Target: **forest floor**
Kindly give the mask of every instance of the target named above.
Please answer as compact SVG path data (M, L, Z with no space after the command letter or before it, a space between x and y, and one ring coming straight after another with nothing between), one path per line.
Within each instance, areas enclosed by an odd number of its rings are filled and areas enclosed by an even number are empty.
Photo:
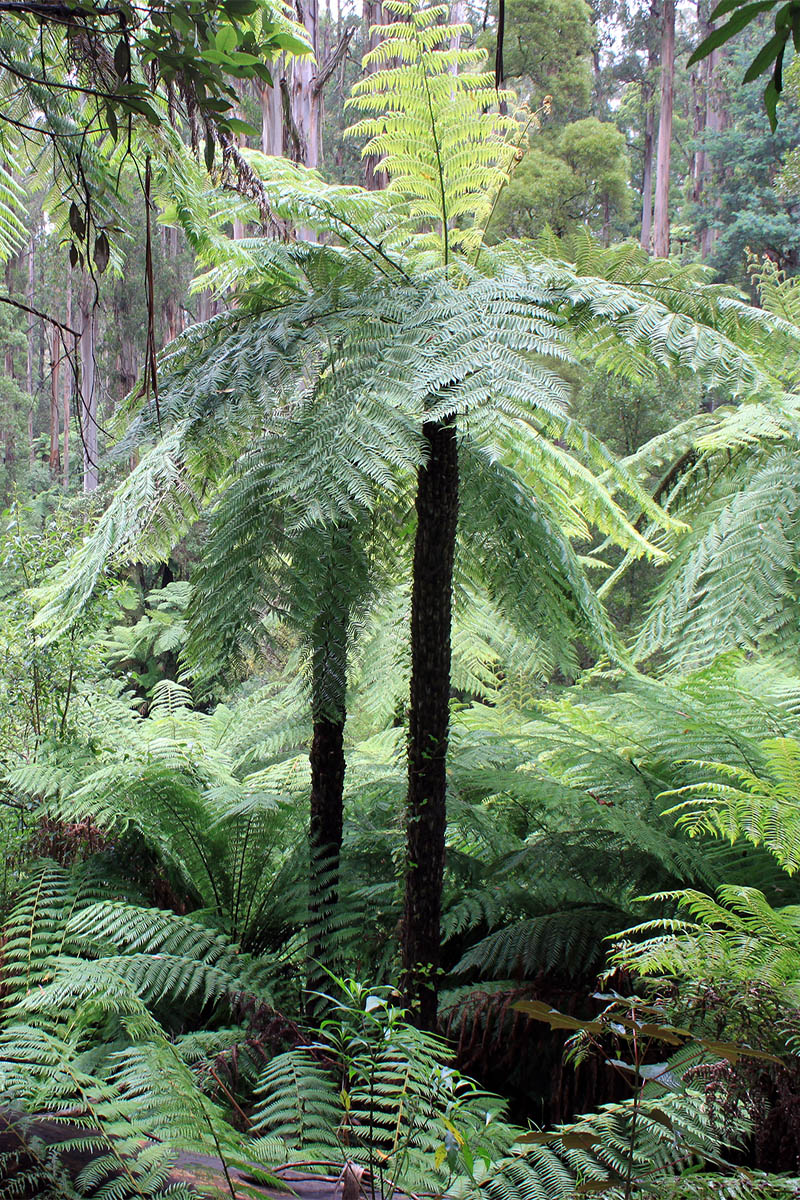
M219 1157L181 1150L170 1173L169 1184L189 1186L201 1196L231 1200L253 1200L268 1197L272 1200L357 1200L362 1193L359 1170L321 1175L286 1169L270 1170L253 1162L251 1172L245 1167L226 1166ZM3 1186L46 1157L73 1182L94 1156L92 1152L70 1146L59 1153L59 1146L79 1142L91 1132L84 1127L74 1126L52 1119L48 1114L28 1119L6 1110L0 1112L0 1193L5 1194ZM271 1179L268 1184L258 1180L265 1177Z

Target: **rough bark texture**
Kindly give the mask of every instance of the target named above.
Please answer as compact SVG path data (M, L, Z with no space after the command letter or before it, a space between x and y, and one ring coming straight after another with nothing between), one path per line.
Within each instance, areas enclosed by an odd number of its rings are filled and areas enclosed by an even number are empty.
M311 783L309 838L311 857L311 915L322 925L335 906L338 898L338 878L343 826L343 792L345 772L345 761L343 740L344 722L321 717L314 721L310 755ZM310 944L310 957L323 962L328 956L326 952L324 930L318 927L312 934Z
M659 123L654 221L653 249L655 257L667 257L669 253L670 232L669 213L670 160L673 112L675 30L675 0L664 0L661 55L660 117Z
M346 715L347 655L349 611L337 569L346 564L350 546L349 531L344 525L333 533L329 549L328 571L323 571L325 592L320 597L320 613L314 628L312 683L312 741L310 753L311 783L309 832L310 868L310 915L307 982L310 989L319 989L329 982L321 967L335 968L335 944L331 937L331 924L339 897L339 871L343 826L343 804L345 769L344 730Z
M417 525L414 551L411 628L411 677L408 756L409 768L403 944L404 992L421 1028L435 1028L437 1008L437 975L440 958L440 921L446 821L446 758L448 739L451 651L452 576L458 509L458 452L455 428L449 424L427 423L424 427L429 461L419 470L416 501Z

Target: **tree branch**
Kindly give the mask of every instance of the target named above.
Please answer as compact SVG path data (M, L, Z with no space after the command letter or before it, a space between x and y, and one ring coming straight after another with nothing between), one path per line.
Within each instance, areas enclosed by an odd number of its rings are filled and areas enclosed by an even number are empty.
M356 27L351 25L343 34L337 46L325 60L320 67L313 80L312 89L315 96L319 94L327 81L333 73L345 54L354 35Z
M0 303L4 303L23 311L47 322L64 332L68 333L75 338L80 337L80 332L61 322L52 316L42 311L6 296L0 295Z
M79 6L64 4L51 4L43 0L0 0L0 13L8 13L26 15L32 15L62 22L73 23L77 18L85 22L89 15L94 16L123 16L122 10L110 6L98 7L93 6L91 10Z

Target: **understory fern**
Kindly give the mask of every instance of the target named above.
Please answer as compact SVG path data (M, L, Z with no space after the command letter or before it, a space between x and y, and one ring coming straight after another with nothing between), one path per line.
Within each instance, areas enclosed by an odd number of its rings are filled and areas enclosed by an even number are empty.
M651 897L651 901L675 907L675 915L655 918L624 931L614 956L644 975L682 975L712 981L762 982L777 989L796 1005L800 986L800 907L795 902L790 880L798 869L797 791L800 780L800 743L795 735L763 739L753 760L745 764L693 760L687 765L699 780L664 793L664 800L674 804L666 811L692 836L710 835L727 840L735 847L748 844L765 848L784 873L773 879L769 896L756 887L727 883L717 889L716 898L695 889L683 889Z
M639 680L604 680L598 689L589 682L560 701L538 701L538 711L523 713L503 705L467 707L454 716L447 876L443 928L455 978L481 987L506 980L510 987L555 970L577 977L602 965L608 938L627 923L642 920L638 896L685 887L763 889L771 902L791 902L798 893L792 880L777 880L767 845L729 848L714 833L729 834L762 813L767 825L759 844L793 821L788 772L793 762L782 741L780 763L771 763L775 733L797 734L798 680L774 665L729 658L678 686ZM749 781L755 772L758 788L747 782L742 797L728 781ZM709 776L708 761L717 757L721 783ZM683 803L678 827L672 809L677 799Z
M700 1094L677 1081L686 1073L676 1065L671 1089L649 1084L639 1115L638 1131L631 1128L631 1102L605 1105L600 1111L544 1135L527 1136L506 1121L503 1103L452 1069L446 1044L407 1025L387 992L346 983L344 998L334 1006L314 1045L274 1059L260 1079L263 1098L256 1111L255 1126L265 1139L263 1151L274 1155L277 1141L284 1141L286 1160L338 1159L349 1169L356 1168L367 1196L424 1187L443 1195L504 1200L542 1200L573 1195L576 1180L609 1186L626 1177L633 1151L635 1179L687 1163L694 1154L715 1153L720 1144Z
M226 1028L222 1020L238 1019L245 1001L270 1006L260 970L220 935L192 919L109 898L120 889L109 882L109 865L98 858L70 871L46 862L34 868L11 913L4 932L4 1009L0 1032L0 1094L7 1120L13 1119L22 1157L39 1180L43 1195L49 1186L57 1196L66 1161L82 1156L85 1163L71 1181L75 1194L101 1194L119 1198L184 1194L170 1173L178 1151L193 1149L234 1161L242 1145L231 1126L226 1109L203 1090L204 1067L248 1038L246 1027ZM37 1155L37 1120L45 1113L64 1130L44 1156ZM191 1025L208 1027L198 1043Z

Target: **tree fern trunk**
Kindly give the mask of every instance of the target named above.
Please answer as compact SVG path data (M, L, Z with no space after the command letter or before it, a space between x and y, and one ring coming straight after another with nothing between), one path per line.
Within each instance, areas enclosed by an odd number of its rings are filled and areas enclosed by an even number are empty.
M446 818L446 758L448 739L451 653L451 621L453 566L458 508L458 453L455 427L432 422L423 426L428 450L428 462L419 470L416 501L417 525L414 551L411 629L411 680L408 754L409 760L403 948L404 991L421 1028L435 1027L437 1007L437 974L440 958L440 922Z
M309 983L319 982L319 964L332 967L335 954L331 947L331 924L338 900L339 872L343 825L343 793L345 766L343 741L344 721L321 716L314 720L310 755L311 775L310 819L309 823L310 877Z
M339 896L339 872L343 827L343 798L345 773L344 730L346 716L347 648L349 618L348 595L340 576L350 550L350 529L342 527L332 532L326 551L329 562L320 564L322 591L319 597L319 612L313 632L311 776L309 836L310 861L308 962L307 981L309 989L317 989L329 982L322 968L334 969L336 964L336 939L333 924Z

